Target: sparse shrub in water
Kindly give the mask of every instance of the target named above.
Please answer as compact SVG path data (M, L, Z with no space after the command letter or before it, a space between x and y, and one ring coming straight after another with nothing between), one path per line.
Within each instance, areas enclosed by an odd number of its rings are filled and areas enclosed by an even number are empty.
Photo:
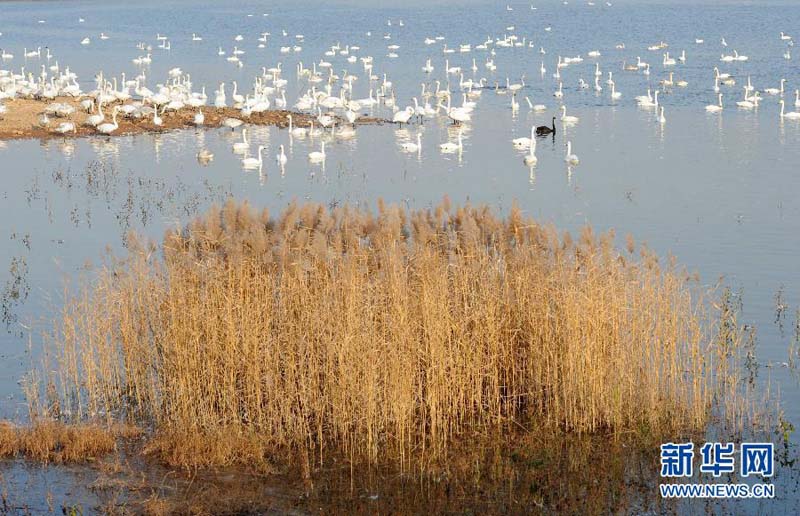
M714 396L726 380L715 368L736 341L733 331L720 340L714 313L707 311L706 293L672 264L663 264L644 247L637 258L632 238L627 240L627 253L615 251L613 232L597 236L587 227L576 240L523 216L515 206L504 219L485 207L451 207L447 199L434 209L413 211L380 203L376 212L347 207L329 209L317 204L291 204L277 217L231 201L165 236L160 250L131 238L128 257L108 264L65 307L47 347L58 360L49 407L74 420L132 421L153 431L147 449L170 463L188 466L243 463L267 466L278 457L300 456L307 466L334 452L361 463L393 463L403 470L435 463L458 436L481 434L509 441L519 429L553 428L575 432L646 432L649 437L688 435L706 426Z

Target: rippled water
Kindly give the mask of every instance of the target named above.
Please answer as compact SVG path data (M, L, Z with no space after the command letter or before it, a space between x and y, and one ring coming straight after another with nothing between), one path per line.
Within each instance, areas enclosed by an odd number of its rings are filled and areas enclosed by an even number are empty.
M523 99L520 112L512 115L509 96L484 90L470 125L463 130L464 149L462 154L442 155L437 145L457 135L444 119L430 119L422 127L364 126L353 139L291 138L284 129L252 128L252 145L265 144L267 160L262 173L243 171L230 145L241 136L223 129L99 139L0 142L0 271L0 286L20 293L19 303L7 300L9 331L0 333L0 416L13 417L25 411L17 381L30 365L27 328L41 329L59 304L65 279L76 277L88 261L98 262L107 245L119 251L130 228L158 238L166 227L180 223L230 194L276 210L293 200L374 204L378 197L422 208L448 195L454 202L485 202L505 210L516 200L527 213L571 231L587 223L644 241L662 255L671 253L711 285L720 279L743 295L745 321L758 329L757 359L761 380L779 388L787 419L796 422L800 414L798 381L781 363L787 361L800 294L800 203L800 121L781 120L776 97L767 96L756 112L738 110L735 106L749 75L755 88L778 87L781 77L787 78L787 104L794 110L794 89L800 86L800 68L782 56L787 47L778 32L800 33L800 5L789 3L672 4L621 2L590 7L583 2L536 2L536 12L528 4L496 5L453 4L382 8L353 4L313 7L299 2L272 7L244 1L184 3L168 0L110 6L87 2L0 2L0 46L16 55L0 67L36 71L45 60L23 58L23 47L49 46L56 60L79 74L84 89L91 89L95 73L136 75L137 41L153 44L148 86L165 80L167 70L178 65L211 94L218 82L236 80L247 89L262 66L284 65L290 104L306 87L293 73L298 59L309 67L333 43L360 45L357 56L374 55L376 73L388 73L401 106L409 104L423 82L444 81L444 59L465 68L466 76L501 83L527 76L523 95L549 107L541 114L530 113ZM567 107L581 121L538 143L538 166L529 170L509 140L529 133L531 125L548 124L556 106L555 58L580 54L585 60L561 70ZM667 123L658 123L654 111L637 108L633 99L666 77L660 52L646 50L663 39L674 58L686 49L687 63L668 68L690 84L661 95ZM424 37L443 35L450 48L512 33L533 41L534 48L497 48L494 74L485 69L486 51L443 55L440 44L425 46ZM724 88L726 108L721 114L706 114L703 105L714 103L713 66L736 77L737 85ZM329 56L337 73L347 70L360 76L354 97L367 97L369 85L360 65ZM578 90L578 78L593 82L595 61L603 70L602 93ZM230 51L235 44L246 51L239 69L215 54L219 45ZM622 71L622 61L635 62L638 55L651 64L651 76ZM310 165L305 156L328 139L326 166ZM571 139L581 164L568 169L563 160L566 139ZM624 97L612 103L604 78L611 70ZM400 142L415 141L418 130L423 134L420 155L401 152ZM736 50L750 57L745 63L721 63L718 55ZM281 54L278 47L296 42L295 34L304 34L301 53ZM205 147L217 155L208 167L199 166L194 154ZM290 159L282 172L273 161L282 143ZM157 49L156 33L169 35L172 50ZM429 56L437 70L428 78L420 69ZM257 36L271 31L266 49L257 49ZM388 44L400 45L397 60L386 57ZM590 49L602 52L597 60L586 56ZM203 42L191 42L191 33L202 35ZM391 112L381 107L374 114L387 117ZM475 57L479 70L469 70ZM89 35L91 45L79 45Z

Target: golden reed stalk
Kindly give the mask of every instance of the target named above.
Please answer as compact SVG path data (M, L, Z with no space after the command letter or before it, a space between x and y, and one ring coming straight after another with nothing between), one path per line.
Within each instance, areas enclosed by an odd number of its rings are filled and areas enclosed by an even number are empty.
M277 218L232 201L164 237L161 252L132 238L129 257L109 264L66 305L50 344L58 363L43 412L77 420L129 421L153 430L149 448L174 465L260 464L282 454L296 454L311 463L333 452L364 463L391 461L405 470L441 458L457 436L480 433L508 440L520 429L559 428L577 432L646 430L651 435L685 434L705 427L719 379L712 367L724 357L703 293L684 272L641 249L638 256L629 237L627 253L614 250L612 233L596 236L587 227L576 240L522 216L516 207L503 219L486 207L451 208L447 198L436 209L412 211L379 203L377 213L349 207L330 209L314 204L290 205Z

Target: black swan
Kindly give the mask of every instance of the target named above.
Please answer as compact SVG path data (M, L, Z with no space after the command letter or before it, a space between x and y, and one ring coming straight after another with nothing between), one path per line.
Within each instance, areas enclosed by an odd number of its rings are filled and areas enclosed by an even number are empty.
M557 117L552 117L552 127L542 126L538 126L536 129L536 135L541 136L551 134L551 133L555 135L556 131L555 121Z

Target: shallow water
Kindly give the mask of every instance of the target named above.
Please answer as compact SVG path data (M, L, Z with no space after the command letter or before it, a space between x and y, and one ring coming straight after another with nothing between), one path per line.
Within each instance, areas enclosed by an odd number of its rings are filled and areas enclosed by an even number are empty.
M56 61L78 73L84 90L91 89L94 73L136 75L137 41L153 45L148 86L165 81L167 70L178 65L211 94L220 80L236 80L246 90L262 66L284 65L289 104L309 86L297 82L294 70L299 59L308 67L333 43L360 44L357 56L373 55L376 74L388 73L401 107L411 103L422 82L443 81L444 58L465 68L466 76L504 83L527 74L523 95L549 107L541 114L530 113L523 98L519 113L512 115L509 96L484 90L469 126L463 128L463 153L443 156L437 145L458 135L445 119L429 119L420 127L364 126L353 139L291 138L285 129L252 128L252 147L267 146L263 171L243 171L230 145L241 136L224 129L100 139L0 142L0 268L3 293L19 292L20 300L4 295L8 331L0 332L0 417L24 417L25 408L18 382L30 366L28 338L36 338L60 303L65 281L79 275L89 261L98 264L107 246L121 251L127 230L137 230L157 239L166 228L180 223L230 194L276 211L292 200L375 205L377 198L423 208L447 195L455 202L487 203L505 210L516 200L525 212L569 231L588 224L645 242L662 256L670 253L712 286L720 279L742 294L745 321L757 328L757 357L762 381L780 392L787 420L800 419L798 380L781 363L787 361L800 294L800 205L795 201L800 191L800 121L779 120L776 97L767 97L754 113L735 108L749 75L756 88L777 87L782 76L791 92L800 85L800 68L781 57L786 47L777 32L800 32L800 5L781 3L686 4L614 2L613 6L538 1L536 12L519 3L511 13L501 5L416 5L406 8L363 7L362 2L316 7L295 3L268 8L249 1L183 3L166 0L109 6L86 2L0 2L0 46L16 55L0 67L37 71L45 59L23 59L23 47L49 46ZM573 127L558 126L555 138L538 141L538 166L529 170L509 140L529 133L531 125L548 124L558 105L551 93L559 86L552 76L558 56L582 55L585 61L562 69L566 105L581 121ZM660 54L646 48L663 40L674 58L685 48L688 63L667 68L690 84L662 96L667 122L658 123L654 110L639 109L633 100L666 76ZM495 74L485 70L486 50L443 55L440 44L426 46L422 39L442 34L451 48L503 35L511 24L519 37L533 38L535 48L497 48ZM721 114L706 114L704 105L714 103L713 66L735 76L737 85L723 88L725 108ZM330 56L337 74L346 69L357 75L354 98L367 97L369 86L360 65ZM247 52L239 69L215 54L218 45L232 51L234 43ZM578 78L593 82L595 61L604 72L601 94L577 89ZM622 71L622 61L635 62L638 55L652 64L651 76ZM309 164L305 156L327 139L325 166ZM623 99L611 102L605 82L607 70L612 70ZM746 63L720 63L719 54L734 49L750 57ZM415 141L420 130L423 144L420 155L401 152L400 142ZM278 47L295 43L295 34L305 34L301 53L281 54ZM581 162L570 169L563 161L567 138ZM194 157L201 147L214 151L215 159L205 168ZM290 160L281 172L273 158L283 144ZM169 35L172 50L157 49L156 33ZM785 506L796 506L799 498L778 486ZM430 56L436 69L429 78L419 69ZM257 49L257 35L271 31L267 48ZM399 44L398 59L386 58L388 44ZM787 107L793 110L794 95L786 92ZM603 54L595 60L586 56L595 48ZM390 117L389 109L379 108L373 114ZM193 31L204 37L202 42L191 42ZM93 39L87 47L78 43L86 35ZM723 50L718 41L724 34L729 46ZM543 78L538 69L543 60L547 71ZM480 70L469 70L474 57Z

